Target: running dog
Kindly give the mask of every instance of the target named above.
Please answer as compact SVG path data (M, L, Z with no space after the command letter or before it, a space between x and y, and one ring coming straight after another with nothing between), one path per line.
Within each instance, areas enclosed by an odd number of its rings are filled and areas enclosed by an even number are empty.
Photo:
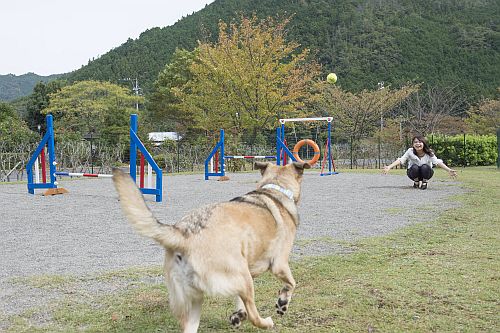
M196 209L184 217L174 225L161 224L152 214L145 202L142 195L130 176L117 169L113 169L113 179L124 214L139 234L153 239L165 248L164 270L169 296L170 309L179 321L184 333L194 333L198 330L204 294L230 296L236 296L236 310L230 317L231 324L238 328L247 317L255 327L268 329L274 326L272 317L262 318L259 314L254 301L254 289L253 278L268 270L284 283L276 303L277 313L283 315L287 310L296 284L289 267L289 258L299 221L297 208L304 169L310 168L309 164L296 162L282 167L267 163L256 162L255 167L260 170L262 177L257 185L257 189L227 202L209 205Z

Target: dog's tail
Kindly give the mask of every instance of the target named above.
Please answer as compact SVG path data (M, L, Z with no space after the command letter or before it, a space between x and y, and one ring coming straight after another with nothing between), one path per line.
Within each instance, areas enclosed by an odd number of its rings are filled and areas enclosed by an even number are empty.
M162 245L172 250L181 250L184 246L185 238L179 230L172 226L161 224L153 215L147 206L142 195L137 186L130 176L118 169L113 169L113 181L118 194L122 209L126 217L139 234L153 239Z

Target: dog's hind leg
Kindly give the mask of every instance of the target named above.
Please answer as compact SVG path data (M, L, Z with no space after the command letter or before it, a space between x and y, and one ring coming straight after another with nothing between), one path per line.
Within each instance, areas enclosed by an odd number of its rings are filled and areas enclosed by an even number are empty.
M201 312L203 300L203 298L195 298L191 300L191 304L189 308L187 313L185 313L181 319L181 326L184 333L197 333L199 325L201 316Z
M247 319L247 313L245 309L245 304L244 306L243 302L239 296L237 296L236 299L236 311L232 313L229 319L233 327L237 328L240 327L242 322Z
M245 306L248 318L252 323L255 326L259 328L266 328L264 329L273 328L274 324L271 317L263 318L260 316L255 304L254 297L254 289L253 280L250 274L250 272L246 272L244 277L245 283L244 289L239 294L242 301Z
M296 283L293 277L290 269L288 263L284 263L278 264L275 263L272 268L272 273L279 279L284 283L284 285L279 294L279 297L276 304L277 312L278 314L283 315L287 310L291 300L292 295L296 285Z

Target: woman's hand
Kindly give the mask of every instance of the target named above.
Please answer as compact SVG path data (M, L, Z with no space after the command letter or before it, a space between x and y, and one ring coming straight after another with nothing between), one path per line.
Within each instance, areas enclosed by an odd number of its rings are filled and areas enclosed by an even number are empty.
M382 170L382 173L386 175L389 172L390 168L389 166L384 166Z
M457 171L452 169L449 169L448 171L449 175L452 179L456 179L457 177Z

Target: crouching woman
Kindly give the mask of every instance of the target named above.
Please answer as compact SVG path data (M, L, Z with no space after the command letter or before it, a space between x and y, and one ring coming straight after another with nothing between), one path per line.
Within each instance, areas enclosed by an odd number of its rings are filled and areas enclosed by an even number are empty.
M437 165L447 171L451 178L457 178L457 171L450 168L441 160L437 158L432 149L428 145L426 139L422 136L415 136L412 140L412 147L407 150L402 156L389 165L383 167L383 173L386 174L394 167L400 164L408 163L407 173L408 177L414 181L413 187L422 189L423 190L427 189L429 179L431 179L434 173L433 165Z

